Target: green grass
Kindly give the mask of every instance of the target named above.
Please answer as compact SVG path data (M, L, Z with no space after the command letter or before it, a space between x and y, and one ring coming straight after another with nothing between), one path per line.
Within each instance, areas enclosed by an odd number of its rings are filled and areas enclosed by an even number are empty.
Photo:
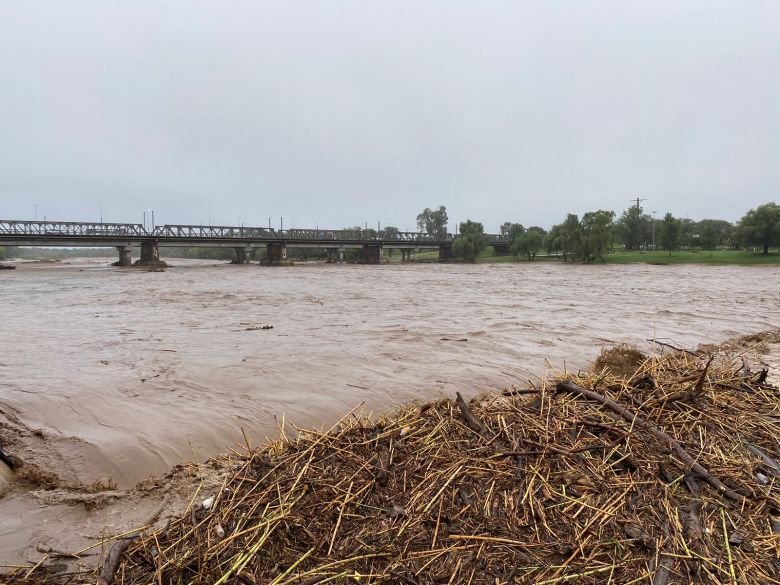
M674 251L671 255L664 251L616 251L605 256L605 263L612 264L646 263L651 264L700 264L723 265L780 265L780 250L771 250L768 256L750 251L718 250L713 252L697 250ZM477 263L529 263L525 256L515 258L510 254L498 256L490 245L477 258ZM432 250L420 252L416 258L421 261L438 261L438 251ZM543 253L535 258L534 262L563 262L558 258ZM602 264L601 260L597 260L595 264Z
M668 252L658 251L640 252L622 251L607 255L605 259L607 263L614 264L639 263L677 264L751 265L762 264L780 265L780 251L774 250L768 256L750 251L718 250L713 252L696 250L674 251L670 256Z

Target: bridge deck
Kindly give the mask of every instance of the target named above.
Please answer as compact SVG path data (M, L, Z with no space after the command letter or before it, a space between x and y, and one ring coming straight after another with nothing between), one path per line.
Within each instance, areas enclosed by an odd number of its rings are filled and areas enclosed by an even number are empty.
M143 242L153 241L163 246L189 246L248 247L273 243L281 243L295 247L356 247L368 244L380 244L386 247L438 247L452 244L456 236L450 233L435 235L416 232L400 232L393 230L352 230L297 229L277 230L271 228L238 226L162 225L149 230L140 224L77 222L52 222L0 220L0 245L27 246L60 246L71 247L84 246L105 247L138 245ZM508 243L508 239L502 235L486 235L489 243Z

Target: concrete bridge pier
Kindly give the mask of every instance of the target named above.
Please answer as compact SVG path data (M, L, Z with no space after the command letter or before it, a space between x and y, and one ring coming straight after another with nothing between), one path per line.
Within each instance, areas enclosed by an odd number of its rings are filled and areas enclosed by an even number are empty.
M335 263L339 261L339 254L340 252L338 248L328 248L327 251L327 263Z
M266 261L268 266L288 264L287 253L287 247L285 243L274 242L276 243L267 243L267 250Z
M366 264L380 264L384 257L384 252L382 244L364 244L362 250L361 263Z
M439 261L445 261L450 260L454 257L453 253L452 244L444 244L439 247Z
M164 261L160 260L159 243L155 240L146 240L141 243L141 255L140 260L135 263L138 265L159 266L163 267L168 265Z
M132 246L116 246L119 253L119 260L113 266L132 266Z
M338 249L338 262L342 264L345 260L345 249L343 246Z
M233 250L233 259L231 260L231 264L246 264L250 263L251 254L252 250L251 247L235 247Z
M402 256L401 261L403 262L407 262L411 261L412 257L412 250L410 249L403 249L402 247L401 252Z

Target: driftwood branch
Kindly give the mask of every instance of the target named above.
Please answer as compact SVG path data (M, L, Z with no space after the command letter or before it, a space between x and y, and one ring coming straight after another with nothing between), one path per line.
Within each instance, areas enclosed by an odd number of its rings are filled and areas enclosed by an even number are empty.
M541 392L541 389L533 388L515 388L511 389L507 389L502 392L502 396L509 396L524 395L537 394Z
M646 432L663 443L669 446L686 466L719 492L729 499L736 501L741 501L743 497L725 485L700 464L693 459L678 442L655 425L647 421L625 406L599 393L582 387L570 381L562 381L557 384L557 391L578 395L599 403L605 406L635 427Z
M380 446L375 459L376 468L375 475L376 480L379 485L384 486L388 484L389 476L390 453L386 447L383 445Z
M670 344L659 341L656 339L647 339L646 341L655 343L661 346L666 347L679 352L683 352L696 357L701 357L699 353L684 348L680 348Z
M461 414L466 422L468 427L482 436L485 437L489 436L489 431L485 424L476 417L464 400L459 392L456 392L456 403L460 410Z
M108 555L104 560L98 580L98 585L112 585L115 574L123 554L133 541L138 537L134 536L132 537L124 538L116 541L111 547Z

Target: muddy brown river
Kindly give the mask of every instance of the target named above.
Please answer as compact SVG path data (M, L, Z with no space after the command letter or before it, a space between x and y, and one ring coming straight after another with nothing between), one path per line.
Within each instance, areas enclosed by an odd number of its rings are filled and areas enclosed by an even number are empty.
M282 418L300 425L328 425L361 402L369 410L386 411L401 403L524 383L553 368L584 369L604 346L626 341L652 350L651 337L686 347L777 327L780 323L780 269L775 267L519 264L467 266L430 264L367 266L313 264L273 268L180 260L164 273L110 268L104 260L66 264L26 264L0 274L0 419L7 434L6 450L49 471L66 484L84 485L109 479L123 489L187 460L203 460L242 440L241 427L258 442L275 434ZM0 502L0 560L7 563L20 555L29 560L32 542L63 528L46 513L50 506L44 498L14 489Z

